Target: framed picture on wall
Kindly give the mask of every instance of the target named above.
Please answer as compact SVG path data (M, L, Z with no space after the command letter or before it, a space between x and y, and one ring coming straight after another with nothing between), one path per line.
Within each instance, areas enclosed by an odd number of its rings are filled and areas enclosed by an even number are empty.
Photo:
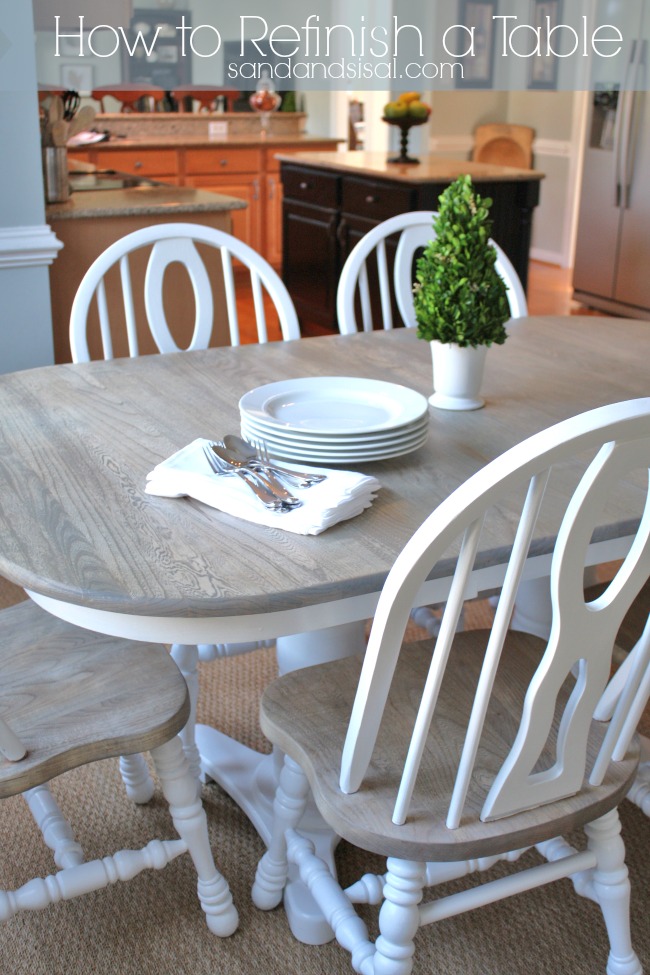
M539 34L540 40L540 48L543 53L533 55L530 59L531 64L529 85L530 89L554 90L557 86L557 78L558 60L557 56L546 54L549 31L560 22L560 11L561 0L533 0L532 22Z
M472 44L472 53L461 59L463 67L463 77L456 79L456 87L479 88L488 88L492 87L494 51L494 25L493 16L496 12L496 3L492 0L461 0L459 22L471 32Z
M90 95L93 88L93 69L91 65L74 63L62 65L60 71L61 86L66 90L71 90L76 91L81 95Z

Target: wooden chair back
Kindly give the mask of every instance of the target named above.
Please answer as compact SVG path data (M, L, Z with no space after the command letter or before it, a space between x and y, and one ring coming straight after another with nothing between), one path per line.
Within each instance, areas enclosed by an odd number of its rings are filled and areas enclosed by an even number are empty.
M191 286L195 310L194 324L188 343L182 347L190 350L208 348L215 325L214 286L220 288L219 301L224 305L228 331L221 339L235 346L240 343L235 264L248 271L252 291L258 342L268 341L266 298L270 299L276 312L284 340L300 338L297 315L287 289L271 265L244 242L223 231L195 224L173 223L147 227L129 234L112 244L95 260L82 279L71 308L70 337L73 362L85 362L91 359L88 322L91 309L95 302L103 359L113 359L115 336L130 357L139 355L143 329L150 333L160 353L181 351L166 316L166 273L180 270L169 265L181 265ZM118 276L119 280L109 296L106 280L108 275ZM137 289L131 270L137 259ZM183 303L183 320L189 320L187 304ZM178 282L178 273L171 283L187 285L187 280Z
M156 110L159 103L165 99L165 90L157 87L143 87L139 85L121 85L96 88L91 93L91 97L100 103L102 113L106 112L105 98L110 97L120 102L120 113L127 113L138 111L136 103L145 98L151 99Z
M504 124L486 124L477 127L474 134L474 145L472 153L472 161L525 169L531 169L533 154L532 147L535 134L535 130L527 126Z
M352 334L358 330L357 317L357 299L359 303L363 331L372 331L378 324L373 313L372 289L369 274L377 276L381 321L380 326L386 329L393 329L395 301L403 326L416 327L412 293L414 260L418 252L436 237L432 222L437 216L436 211L413 211L387 219L364 235L348 256L340 278L337 293L337 315L341 334ZM508 288L507 294L512 318L524 317L528 313L524 291L516 271L504 251L492 240L497 256L495 266ZM392 268L387 245L390 238L398 238Z
M587 769L587 738L594 713L609 681L613 644L622 619L650 574L650 505L648 485L650 462L650 397L603 407L559 423L519 444L476 473L439 505L403 549L388 577L376 611L343 750L340 783L343 793L355 793L362 784L374 747L411 607L417 604L419 590L441 561L460 551L392 813L395 824L404 824L446 666L453 652L456 628L485 520L494 515L505 533L499 502L517 491L523 499L520 522L512 527L511 552L467 727L457 742L459 759L446 820L449 829L459 827L472 776L484 774L475 764L488 706L518 587L526 565L534 529L543 502L560 525L551 561L552 627L546 649L530 683L510 752L491 783L479 818L487 822L579 793L586 778L591 786L600 786L611 762L623 759L635 728L626 721L640 695L648 693L643 681L650 659L650 640L631 668L598 753ZM585 604L583 584L584 566L593 531L608 497L620 490L620 482L641 472L638 490L639 524L631 547L615 578L600 597ZM576 484L576 458L586 451L596 454ZM561 688L576 680L562 714L555 714ZM540 771L536 766L543 751L549 747L556 760Z

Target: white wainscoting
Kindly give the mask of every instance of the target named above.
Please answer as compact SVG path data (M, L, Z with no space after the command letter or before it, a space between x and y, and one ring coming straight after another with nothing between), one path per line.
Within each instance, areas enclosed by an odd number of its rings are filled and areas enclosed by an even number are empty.
M555 185L553 197L563 199L565 206L552 208L558 212L547 212L543 191L538 209L538 223L556 228L552 234L552 239L533 240L530 253L532 259L562 266L571 266L575 215L573 204L577 190L575 183L578 170L575 143L569 140L538 138L533 143L534 166L538 170L545 172L544 159L563 159L567 160L566 173L559 177L556 173L553 178L561 181L561 185ZM470 135L432 135L429 141L429 151L434 154L470 159L474 138Z

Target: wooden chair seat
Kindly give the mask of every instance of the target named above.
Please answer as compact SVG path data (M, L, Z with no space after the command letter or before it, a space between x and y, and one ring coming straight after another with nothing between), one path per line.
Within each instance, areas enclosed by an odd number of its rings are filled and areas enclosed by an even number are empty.
M197 891L210 931L222 937L233 933L239 921L227 883L214 864L197 779L193 776L178 735L190 715L189 690L179 670L163 645L138 643L100 635L58 620L29 600L0 612L0 799L22 793L47 846L51 848L58 871L45 878L35 878L16 890L0 890L0 921L7 921L20 911L37 909L100 889L119 880L126 881L148 868L162 868L177 856L189 851L198 875ZM152 839L143 849L125 851L86 862L82 851L47 785L53 777L85 764L110 757L136 755L144 766L140 751L149 750L178 835L172 840ZM123 775L133 758L121 758ZM131 776L138 767L131 765L128 771Z
M73 768L98 760L154 748L178 733L189 717L189 701L186 683L163 645L136 643L86 631L50 616L28 600L0 613L0 713L27 748L27 756L18 763L0 759L0 797L18 794Z
M295 671L272 683L264 693L261 706L261 726L265 734L304 768L318 809L337 834L359 847L386 856L431 861L481 858L542 842L606 813L618 804L631 785L638 763L638 747L633 748L626 760L617 765L598 789L589 789L552 806L544 806L490 823L482 823L479 818L489 784L511 748L520 720L524 695L545 648L544 640L511 630L506 641L461 827L451 831L444 825L454 780L451 770L457 767L489 632L476 630L457 634L453 652L453 667L447 670L415 788L408 819L404 825L394 825L392 816L406 751L432 655L433 640L403 645L373 758L361 789L353 795L342 794L339 784L340 759L363 660L357 657ZM608 724L593 722L588 751L591 768ZM565 691L557 701L563 707L569 695ZM547 747L544 756L550 765L551 753Z

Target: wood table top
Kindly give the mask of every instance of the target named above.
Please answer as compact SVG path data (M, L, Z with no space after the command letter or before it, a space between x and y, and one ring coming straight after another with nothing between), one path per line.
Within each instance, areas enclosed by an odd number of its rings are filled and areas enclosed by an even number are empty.
M274 612L378 591L397 553L432 509L463 480L514 443L556 421L596 406L649 394L650 329L647 322L597 317L538 317L513 322L507 343L489 351L483 390L487 405L481 411L454 413L430 409L430 435L426 445L404 458L351 466L375 475L383 486L371 508L315 538L249 524L189 499L165 499L144 494L145 475L159 462L196 437L219 437L239 429L238 401L243 393L264 383L292 377L351 375L398 382L429 395L432 386L430 349L411 330L305 339L298 341L40 368L0 376L0 572L17 584L45 596L90 608L141 615L207 617ZM600 530L603 538L625 535L629 528L628 499L621 495L619 507ZM550 550L557 525L540 520L534 544L538 554ZM487 565L503 558L503 537L486 537L483 557Z

